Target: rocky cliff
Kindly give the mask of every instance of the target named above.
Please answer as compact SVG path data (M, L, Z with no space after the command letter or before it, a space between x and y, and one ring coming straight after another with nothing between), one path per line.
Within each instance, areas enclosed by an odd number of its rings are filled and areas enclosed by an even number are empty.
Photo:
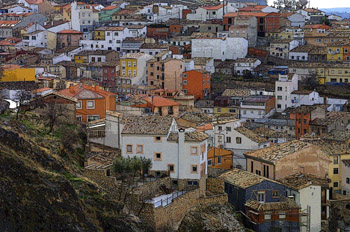
M110 198L106 192L95 183L82 176L81 165L83 160L84 134L81 129L73 125L62 125L53 133L48 134L44 126L40 124L40 120L29 114L20 120L16 120L10 115L0 115L0 231L152 231L139 218L124 213L122 204ZM67 148L64 144L70 144Z

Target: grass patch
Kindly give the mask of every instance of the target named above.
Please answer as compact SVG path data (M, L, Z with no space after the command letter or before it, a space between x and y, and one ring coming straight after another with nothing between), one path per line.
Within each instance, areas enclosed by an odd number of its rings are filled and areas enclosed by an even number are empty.
M72 176L70 173L66 173L65 176L69 181L76 182L84 182L84 180L80 178Z

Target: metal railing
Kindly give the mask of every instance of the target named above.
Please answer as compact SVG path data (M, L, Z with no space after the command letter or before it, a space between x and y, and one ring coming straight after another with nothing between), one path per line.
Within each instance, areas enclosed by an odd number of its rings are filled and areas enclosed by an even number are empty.
M165 199L161 199L159 200L154 202L154 208L156 208L162 206L164 207L172 203L174 199L175 199L179 197L185 193L187 192L183 190L182 191L178 191L171 194L171 196L170 196Z

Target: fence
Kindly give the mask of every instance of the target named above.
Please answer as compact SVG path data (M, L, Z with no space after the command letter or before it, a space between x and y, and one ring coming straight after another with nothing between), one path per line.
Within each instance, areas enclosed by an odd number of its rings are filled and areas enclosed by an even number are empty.
M183 190L182 191L178 191L168 195L165 196L169 196L164 199L161 199L157 201L154 202L154 208L156 208L162 206L164 207L168 205L173 202L173 200L177 198L187 192Z

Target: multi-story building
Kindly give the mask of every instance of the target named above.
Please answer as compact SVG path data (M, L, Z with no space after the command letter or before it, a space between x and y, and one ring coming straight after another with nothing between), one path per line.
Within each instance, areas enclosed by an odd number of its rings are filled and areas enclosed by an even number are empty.
M80 2L72 2L71 5L71 17L72 29L78 31L82 32L84 33L83 37L85 40L92 39L92 32L96 26L99 22L99 11L95 9L92 5L90 5Z
M163 89L182 90L182 74L185 70L185 63L179 59L175 59L171 58L171 52L165 51L155 55L154 59L147 61L147 77L148 85Z
M105 118L106 112L107 110L114 111L116 110L116 103L115 94L113 93L102 90L98 85L94 87L85 85L73 85L68 88L58 92L65 96L76 98L78 102L76 106L76 119L83 122L87 122L99 119Z
M201 132L194 130L187 130L179 129L174 118L167 116L146 116L140 117L134 116L126 119L122 133L122 147L121 152L123 157L131 157L135 156L148 158L152 160L152 167L149 173L159 177L163 174L169 175L172 180L174 185L177 185L179 189L183 189L188 186L198 186L202 180L206 180L207 170L207 135Z
M276 40L270 42L270 56L278 57L284 59L289 59L289 52L298 46L299 46L299 42L294 40Z
M296 74L291 74L289 75L279 75L279 79L275 83L275 84L276 106L276 108L275 106L277 112L281 112L292 106L292 102L291 95L292 92L298 89L298 77L300 77Z
M245 119L256 119L263 118L267 117L275 112L275 97L273 96L267 96L259 95L257 96L251 96L243 100L240 104L240 118Z
M58 50L67 47L78 47L81 40L83 36L83 33L79 31L73 30L61 30L63 31L59 31L57 34L56 50Z
M122 44L123 40L127 37L130 37L129 30L128 28L124 27L117 27L111 26L113 27L100 27L95 29L94 32L94 39L92 40L82 40L80 41L80 45L86 50L110 50L121 51Z
M99 13L99 22L103 23L104 22L112 22L112 18L113 14L120 10L120 6L115 6L109 5L111 6L107 6L102 9Z
M105 62L118 61L119 59L119 55L116 51L108 50L95 50L97 51L84 50L74 55L74 59L75 63L86 63Z
M191 95L195 95L193 96L197 99L202 99L205 97L209 96L211 87L211 73L207 71L203 70L193 70L189 71L183 72L182 76L182 80L183 90L186 94Z
M141 53L129 53L131 54L127 54L120 58L120 80L117 80L117 84L120 91L121 92L131 93L131 85L144 85L147 83L146 79L147 73L146 75L147 61L152 59L154 57L152 56L147 54Z

